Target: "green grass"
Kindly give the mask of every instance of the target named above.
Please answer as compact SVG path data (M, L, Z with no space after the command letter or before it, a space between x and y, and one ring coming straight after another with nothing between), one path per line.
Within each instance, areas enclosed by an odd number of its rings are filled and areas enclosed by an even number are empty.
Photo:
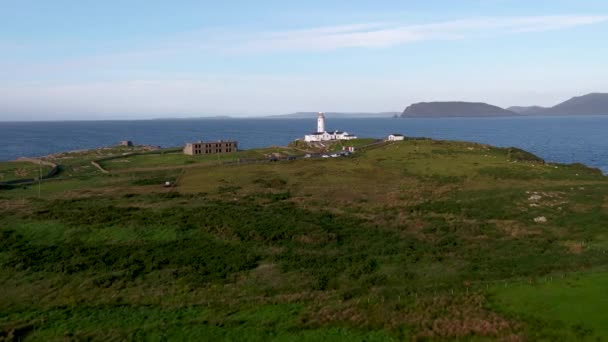
M562 331L568 337L608 335L598 324L606 313L601 285L606 279L602 274L541 285L511 286L522 279L532 279L533 285L546 277L606 267L608 204L608 181L594 170L577 165L547 165L524 152L461 142L411 140L360 151L350 157L162 170L155 167L183 165L183 154L131 156L138 166L106 176L83 168L93 156L71 159L65 176L42 183L40 199L35 185L0 191L0 332L34 340L71 339L112 340L137 339L198 340L291 340L516 339L556 339ZM270 153L293 153L280 147L241 152L264 159ZM588 302L593 311L575 312L575 301ZM177 182L174 188L161 187L165 179ZM533 222L538 216L546 216L546 224ZM581 325L580 318L589 316L588 325ZM488 285L510 283L507 288Z
M150 340L181 341L185 340L214 341L315 341L323 340L332 341L393 341L394 339L382 331L367 332L349 328L325 328L297 329L301 323L296 320L302 308L297 305L271 305L247 309L233 314L212 309L202 306L194 306L182 308L144 307L105 307L75 308L54 310L44 314L44 321L35 321L31 328L35 330L24 340L49 340L66 338L79 339L101 338L105 340ZM39 316L34 312L21 314L22 319Z
M132 169L158 167L173 166L179 166L197 163L211 163L220 161L233 160L238 159L237 154L233 153L198 156L189 156L182 153L167 153L165 154L155 154L128 156L121 158L104 161L100 163L103 167L110 171L126 169Z
M141 146L130 147L116 146L91 150L75 151L56 154L42 158L62 166L61 178L93 176L98 176L100 173L98 169L91 164L92 161L103 160L109 158L120 158L125 155L136 153L154 154L163 153L175 153L176 148L170 148L150 151L148 147Z
M100 165L106 169L112 171L118 171L131 169L144 170L148 168L179 167L194 164L208 164L210 165L233 161L256 159L265 160L270 155L274 153L278 154L284 157L295 154L302 154L302 152L291 148L275 147L259 149L245 150L232 153L215 154L192 156L186 155L181 152L174 152L158 154L142 154L110 159L101 161Z
M112 177L101 175L96 176L68 177L53 178L42 181L40 184L36 183L29 185L21 185L15 186L11 189L4 190L0 190L0 198L23 199L37 197L40 189L41 196L47 198L59 197L67 195L71 193L80 191L89 192L101 188L109 188L121 182L123 186L125 178L121 179L117 177Z
M37 179L40 175L44 176L52 169L48 166L44 165L38 165L34 163L24 162L0 162L0 182L10 181L18 179L25 179L32 178Z
M608 335L608 313L606 309L608 305L608 297L605 292L608 284L608 272L597 273L569 275L563 279L560 275L548 277L532 284L522 284L506 287L500 286L495 289L492 298L492 304L499 310L520 319L531 323L528 328L530 335L558 340L588 340L605 339Z

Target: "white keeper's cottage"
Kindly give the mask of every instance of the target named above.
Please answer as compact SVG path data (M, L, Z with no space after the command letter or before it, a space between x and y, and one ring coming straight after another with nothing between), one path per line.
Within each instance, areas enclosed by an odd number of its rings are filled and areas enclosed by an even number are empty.
M324 113L320 112L317 118L317 132L311 134L305 135L304 140L307 142L318 142L325 141L344 140L348 140L357 139L357 136L349 134L348 132L337 131L331 132L327 132L325 126L325 118Z
M404 140L404 136L401 134L390 134L387 138L388 141L402 141Z

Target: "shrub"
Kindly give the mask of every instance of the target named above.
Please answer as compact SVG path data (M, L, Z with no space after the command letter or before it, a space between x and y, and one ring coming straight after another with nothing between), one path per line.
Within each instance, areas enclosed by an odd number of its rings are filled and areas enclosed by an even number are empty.
M3 229L0 248L10 251L6 266L17 267L33 271L54 272L73 274L87 271L110 272L108 275L97 278L96 285L105 286L118 279L133 280L145 274L165 268L187 270L182 276L193 281L202 282L225 279L232 273L255 268L260 257L242 245L203 238L165 242L147 242L143 244L109 245L98 245L92 246L79 242L73 242L55 246L31 245L21 236L13 231Z
M509 160L512 161L524 162L539 163L544 164L545 162L543 159L531 153L521 149L513 147L507 149L508 157Z
M260 178L255 180L254 179L253 183L259 185L264 188L283 188L286 186L287 182L286 180L280 178L262 179Z
M218 189L218 193L222 194L227 193L231 193L235 194L239 190L242 188L239 186L219 186Z

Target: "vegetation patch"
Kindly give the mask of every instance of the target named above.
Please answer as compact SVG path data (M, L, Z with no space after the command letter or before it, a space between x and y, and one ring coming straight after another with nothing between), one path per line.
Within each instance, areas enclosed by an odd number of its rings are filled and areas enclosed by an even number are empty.
M490 306L503 313L527 322L526 330L528 335L533 339L546 338L560 340L600 340L608 336L608 328L606 324L606 313L605 309L608 304L608 299L605 294L605 286L608 281L608 273L604 272L599 273L572 275L557 275L549 276L533 282L525 282L507 287L501 286L494 288Z
M522 162L537 163L544 164L545 162L543 159L531 153L521 149L512 147L507 149L508 157L510 161Z

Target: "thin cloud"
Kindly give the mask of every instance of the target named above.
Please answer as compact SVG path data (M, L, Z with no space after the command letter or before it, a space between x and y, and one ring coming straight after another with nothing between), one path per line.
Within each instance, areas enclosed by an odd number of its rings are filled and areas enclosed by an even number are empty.
M363 24L343 26L313 28L301 30L261 33L244 37L242 42L231 41L236 46L226 46L229 50L245 52L306 51L323 51L347 48L386 48L415 42L449 40L494 36L530 32L539 32L559 30L608 22L608 16L571 15L564 16L500 17L490 17L417 25L373 24Z

